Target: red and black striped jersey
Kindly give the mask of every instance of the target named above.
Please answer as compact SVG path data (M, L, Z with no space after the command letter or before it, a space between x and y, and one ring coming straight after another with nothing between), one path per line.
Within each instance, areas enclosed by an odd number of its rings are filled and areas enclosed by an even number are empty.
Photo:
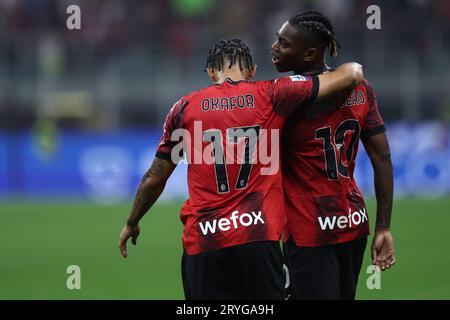
M385 127L379 112L375 94L369 82L364 79L357 87L298 110L290 117L283 130L283 147L282 156L285 199L285 209L288 221L285 241L290 235L297 245L304 247L326 245L351 241L369 235L369 228L367 210L361 193L354 178L355 159L358 151L359 139L366 139L371 136L385 131Z
M301 106L311 104L316 98L318 91L318 77L291 76L268 81L240 82L227 81L218 85L213 85L182 97L173 107L164 123L164 132L157 150L157 157L176 162L179 154L185 152L188 163L188 179L189 198L181 208L181 220L184 225L182 241L187 254L191 255L220 248L248 243L254 241L279 240L284 226L285 218L283 211L283 191L281 171L279 160L281 132L285 119ZM182 136L182 148L180 148L180 136Z

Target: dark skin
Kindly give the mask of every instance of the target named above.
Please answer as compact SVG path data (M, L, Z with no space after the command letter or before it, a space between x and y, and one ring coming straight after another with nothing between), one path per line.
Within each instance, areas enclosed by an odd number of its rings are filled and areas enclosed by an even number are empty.
M377 203L377 215L375 233L371 248L373 263L378 266L383 270L390 268L395 263L394 242L390 229L390 223L392 210L393 196L393 169L388 141L385 133L381 133L373 136L363 141L364 146L369 156L374 172L374 180Z
M373 264L384 270L388 269L395 263L394 246L394 242L390 230L390 223L392 211L393 195L393 169L391 160L389 144L385 133L381 133L368 138L363 141L364 146L370 158L372 166L374 170L374 181L377 204L377 215L375 233L371 249ZM324 58L326 46L313 36L306 32L300 31L286 21L277 33L278 38L272 46L272 61L276 67L278 72L292 72L303 75L324 73L328 68Z
M286 22L277 33L278 40L272 45L272 50L273 60L278 72L290 72L294 71L295 74L301 74L305 75L315 73L320 73L327 69L324 58L325 48L320 42L308 33L299 31L287 22Z

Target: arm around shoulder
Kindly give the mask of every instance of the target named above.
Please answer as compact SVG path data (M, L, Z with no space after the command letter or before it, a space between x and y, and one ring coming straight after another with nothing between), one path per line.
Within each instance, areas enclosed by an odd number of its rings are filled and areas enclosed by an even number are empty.
M326 73L319 75L319 86L318 99L326 97L337 93L343 90L351 89L358 85L362 80L364 76L363 69L361 65L357 63L353 62L344 64L338 67L335 71Z

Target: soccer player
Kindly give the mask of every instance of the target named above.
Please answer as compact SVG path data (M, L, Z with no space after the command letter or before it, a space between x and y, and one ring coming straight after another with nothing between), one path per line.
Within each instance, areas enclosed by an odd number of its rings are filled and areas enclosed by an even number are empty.
M282 253L278 242L284 225L285 217L280 204L283 199L281 170L276 170L269 175L263 173L267 166L260 161L253 161L256 156L256 149L267 148L272 150L272 146L280 143L280 136L270 134L281 129L287 117L295 110L320 98L357 85L362 78L362 67L355 63L345 64L333 72L319 76L305 77L300 76L280 78L275 80L249 82L257 71L248 48L240 39L220 40L210 51L207 62L207 72L213 84L183 97L171 108L164 125L164 131L151 167L142 179L128 219L120 235L119 247L122 255L127 256L126 244L130 236L134 245L140 232L138 222L151 207L163 191L166 182L180 159L180 150L187 154L189 198L181 208L181 220L184 225L182 240L184 251L182 259L182 273L185 299L285 299ZM271 155L277 162L279 157L278 151ZM180 135L183 141L180 149Z
M354 179L355 159L360 138L369 156L374 170L377 211L375 233L372 245L373 264L384 270L391 267L395 262L393 238L390 231L393 190L393 178L389 144L385 132L385 127L379 112L374 90L365 78L358 86L298 110L291 116L284 127L282 160L285 197L285 209L288 221L284 237L286 262L290 271L291 295L294 299L354 299L357 282L369 233L369 227L367 211L362 195ZM297 75L310 76L325 74L331 70L325 65L324 54L328 48L332 57L336 56L338 44L330 20L319 12L309 11L295 16L285 23L277 33L278 39L272 46L273 62L279 72L293 71Z

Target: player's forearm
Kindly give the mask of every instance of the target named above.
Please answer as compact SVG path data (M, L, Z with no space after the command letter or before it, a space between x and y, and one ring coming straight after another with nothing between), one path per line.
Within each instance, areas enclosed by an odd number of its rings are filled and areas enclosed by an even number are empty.
M163 191L167 180L175 168L175 165L166 160L155 158L149 170L145 174L142 179L135 197L130 215L127 221L127 225L133 226L137 225L140 220L153 205L159 197Z
M341 91L346 89L350 89L354 87L360 83L364 76L362 66L356 63L346 63L337 68L336 71L322 74L318 76L319 78L319 86L318 99L320 99L337 93Z
M372 163L374 170L374 179L377 207L376 229L389 229L391 220L393 197L393 169L391 160L390 155L387 154L373 162Z
M154 204L164 190L165 184L159 185L153 185L144 177L139 186L137 193L135 197L130 215L127 221L127 225L133 226L137 225L142 218Z
M358 85L362 80L364 76L363 70L361 65L357 63L347 63L342 65L336 69L336 72L338 72L340 77L339 78L340 85L342 85L346 88L352 88Z

